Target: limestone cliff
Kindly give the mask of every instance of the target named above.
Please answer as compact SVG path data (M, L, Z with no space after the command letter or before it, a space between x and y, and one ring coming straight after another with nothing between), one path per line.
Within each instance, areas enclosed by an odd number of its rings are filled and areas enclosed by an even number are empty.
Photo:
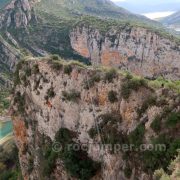
M16 72L14 97L11 110L13 115L14 133L17 145L19 149L19 156L24 179L30 179L34 180L45 179L61 179L65 180L72 179L120 180L132 179L151 180L155 169L164 168L166 169L170 160L174 158L178 147L180 107L180 100L179 96L175 91L165 88L166 84L161 89L154 89L149 85L153 82L126 74L126 75L113 69L98 68L94 69L75 62L66 62L62 60L55 61L50 58L46 58L38 59L32 58L20 63ZM99 151L99 143L112 145L119 144L134 144L137 149L142 144L156 143L159 144L167 144L166 152L162 151L154 151L144 150L143 152L132 149L127 151L103 149ZM88 150L66 150L67 143L88 146ZM65 149L58 151L61 145ZM100 130L99 133L96 129L97 125Z
M121 69L130 71L138 75L141 75L145 77L154 78L161 76L165 77L165 78L177 80L180 79L180 46L176 43L163 36L156 33L151 30L140 27L125 25L121 27L112 27L108 32L102 33L97 29L90 26L82 25L83 26L78 26L72 31L70 35L71 39L71 44L74 50L75 50L80 54L90 59L93 64L101 64L107 66L112 66L117 67Z
M3 86L9 86L9 84L11 84L10 78L8 78L11 71L13 71L15 67L15 65L20 59L20 51L15 48L14 46L9 43L1 36L0 37L0 89L2 85Z
M33 12L32 6L34 2L35 1L27 0L12 0L0 13L0 28L19 28L26 27L30 22L31 21L35 20L35 16Z
M12 70L13 66L17 61L17 57L19 57L19 50L27 52L36 56L44 56L50 53L59 54L65 58L80 59L87 62L89 58L93 64L101 64L107 66L114 66L120 69L127 70L139 75L140 75L150 78L155 78L159 76L162 76L169 79L179 80L180 76L180 62L179 58L180 54L179 45L169 38L164 37L157 32L143 26L139 26L135 23L121 23L125 25L119 25L120 22L115 22L112 20L99 19L99 17L86 17L86 15L80 16L76 19L72 17L66 18L63 12L67 10L62 5L59 17L57 7L61 6L61 3L56 7L57 2L55 1L51 10L51 8L46 12L47 7L52 3L50 1L38 3L41 0L11 0L0 12L0 30L3 41L0 40L0 45L1 51L0 60L8 69ZM89 23L95 26L97 22L103 22L98 26L102 28L109 24L109 28L102 33L98 28L93 28L88 26ZM72 1L70 3L72 7L77 8L79 4L78 5ZM89 1L83 3L91 5ZM3 45L8 43L8 48ZM45 3L46 6L40 6ZM73 25L78 23L79 25L75 26ZM63 0L63 4L67 4ZM9 53L10 48L11 52Z
M0 39L0 86L3 85L9 84L10 80L9 75L15 68L15 66L18 62L19 61L22 54L22 49L24 48L25 49L22 44L19 44L19 41L15 35L15 34L20 33L22 39L24 31L27 31L27 26L32 22L36 22L36 17L34 13L33 6L33 4L37 2L37 0L36 1L28 0L12 0L6 2L8 3L3 5L5 6L1 7L0 16L0 34L1 32Z

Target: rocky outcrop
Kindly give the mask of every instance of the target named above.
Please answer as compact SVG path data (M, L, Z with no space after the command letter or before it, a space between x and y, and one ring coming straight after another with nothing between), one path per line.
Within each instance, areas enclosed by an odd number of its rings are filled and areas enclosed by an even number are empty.
M74 62L66 63L63 61L55 62L48 58L40 60L32 58L31 60L23 62L19 64L15 79L16 83L12 108L15 138L19 149L19 156L24 179L30 179L35 180L43 178L48 179L78 179L78 177L82 177L77 170L79 163L78 161L72 163L73 154L65 156L61 155L56 157L55 153L59 152L61 148L60 142L63 142L63 137L69 137L68 131L71 131L74 143L88 146L87 154L93 161L101 163L102 167L85 179L102 179L106 180L133 179L137 177L142 180L151 180L153 169L160 166L164 163L156 164L164 160L164 152L159 154L157 162L151 157L155 163L155 168L150 161L145 165L145 161L147 157L141 157L145 153L130 151L127 155L125 151L118 150L116 153L108 149L100 151L98 144L104 142L110 145L122 143L127 145L129 141L135 143L140 142L144 144L148 144L152 138L156 138L159 134L166 133L174 138L172 142L179 136L174 131L178 133L177 126L173 128L163 127L167 119L161 120L162 131L157 131L153 130L151 124L157 115L164 114L165 109L171 108L170 112L178 113L180 109L178 95L174 92L164 88L155 91L151 88L141 79L134 79L129 75L125 76L111 69L95 69L78 64ZM57 134L59 131L64 134L57 142ZM100 131L98 134L95 127L99 124ZM87 164L86 157L81 154L81 156ZM86 169L85 178L90 171ZM70 140L67 138L63 146ZM73 168L76 173L72 173ZM162 117L168 117L168 114ZM66 169L72 167L72 169Z
M180 46L174 42L168 39L163 37L152 31L141 27L133 27L125 26L118 28L113 28L106 33L107 34L103 34L97 29L88 27L84 26L78 26L71 32L70 36L71 40L71 44L74 50L80 54L90 59L93 64L101 64L107 66L112 66L117 67L121 69L130 71L136 74L151 78L162 76L166 78L176 80L180 79Z
M18 61L20 58L20 51L19 51L11 45L1 37L0 38L0 60L1 64L3 64L7 66L9 70L13 70L15 66L15 65Z
M5 86L11 84L10 79L3 75L6 73L7 74L15 70L15 65L16 65L20 59L21 55L21 53L20 49L25 48L18 44L17 36L16 38L15 36L17 33L21 34L21 38L22 38L24 31L27 31L27 27L31 22L36 21L36 17L34 11L32 7L37 1L37 0L33 1L29 0L11 0L2 10L1 8L0 17L0 29L2 33L1 32L0 41L0 86Z
M36 20L35 14L33 12L32 6L34 2L35 1L25 0L12 0L2 11L0 14L0 28L7 28L11 27L16 28L24 28L32 21Z
M9 77L9 73L14 71L15 67L15 63L16 65L20 59L20 51L18 50L12 45L5 40L0 36L0 88L3 87L7 87L11 86L12 83L8 77Z

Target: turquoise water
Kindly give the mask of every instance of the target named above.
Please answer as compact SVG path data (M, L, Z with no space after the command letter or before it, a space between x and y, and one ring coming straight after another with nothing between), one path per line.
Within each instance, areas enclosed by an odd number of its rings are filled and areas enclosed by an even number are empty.
M10 121L6 121L8 122L0 122L0 139L1 139L7 135L12 132L12 122Z
M0 0L0 9L6 6L7 4L11 2L11 0Z

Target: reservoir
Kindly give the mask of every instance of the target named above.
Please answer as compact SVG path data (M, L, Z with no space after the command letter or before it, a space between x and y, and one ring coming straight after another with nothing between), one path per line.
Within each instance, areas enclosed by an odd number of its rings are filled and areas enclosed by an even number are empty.
M12 121L0 121L0 140L9 134L12 133Z

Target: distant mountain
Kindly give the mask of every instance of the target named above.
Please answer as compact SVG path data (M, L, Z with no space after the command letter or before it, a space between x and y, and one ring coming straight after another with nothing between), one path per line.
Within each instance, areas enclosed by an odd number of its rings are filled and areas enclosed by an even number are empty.
M159 24L142 16L135 15L126 10L115 5L109 0L0 0L1 4L0 17L0 88L10 87L12 99L9 112L13 117L13 128L15 141L18 147L18 155L23 177L17 167L9 156L15 159L16 155L6 154L8 158L7 164L1 147L0 154L0 180L7 179L57 180L78 179L101 179L105 180L114 179L152 179L154 170L167 167L177 151L178 145L179 96L172 89L179 91L179 82L173 82L162 79L179 80L180 76L180 41L159 27L153 26ZM160 151L144 149L144 153L135 150L141 148L142 143L157 145ZM127 151L115 148L116 144L122 145L125 143L135 145ZM106 148L99 148L100 143L111 145ZM76 61L82 61L88 65L92 64L94 66L86 66ZM139 76L145 77L154 81L145 80ZM138 76L132 76L126 72L131 72ZM167 148L159 146L159 144L166 144ZM7 102L3 102L3 106L7 106ZM11 87L12 81L15 88ZM0 97L0 103L4 99ZM167 150L165 153L162 148ZM116 71L118 69L124 72Z
M171 15L160 20L160 22L164 24L166 27L170 29L170 31L174 31L174 34L176 34L180 36L180 11L177 12Z
M173 11L177 11L180 5L180 0L173 0L175 1L169 0L160 0L156 1L140 0L136 1L132 0L128 0L124 1L115 3L121 7L125 8L134 13L139 13L139 14L152 12L156 12Z
M96 16L106 18L115 18L119 20L128 20L146 22L156 24L155 22L150 20L143 16L137 15L130 12L125 9L118 6L111 1L109 0L59 0L42 0L38 5L38 9L54 15L62 17L63 16L70 17L68 16L74 17L75 15L79 15L78 16L83 14Z
M161 20L163 21L160 21L168 25L179 25L180 27L180 11L177 12Z
M67 59L72 59L90 62L91 58L87 54L87 50L83 51L84 45L85 44L75 43L78 47L78 44L83 53L79 53L79 49L72 46L72 38L70 35L74 28L78 26L90 27L96 30L97 32L102 33L102 40L105 36L112 28L115 28L129 32L130 34L127 33L127 40L130 35L133 35L130 32L135 29L139 32L139 36L147 30L162 36L166 36L166 32L161 27L159 22L152 21L147 18L132 13L120 7L119 7L109 0L34 0L3 0L0 5L1 10L0 11L0 84L5 85L9 85L9 81L7 84L7 79L11 79L9 74L14 70L15 65L22 56L29 54L35 56L44 56L48 54L58 54ZM167 35L168 39L171 39L171 36ZM101 49L100 46L94 49ZM127 52L122 53L127 55ZM89 47L93 45L88 44ZM139 53L139 50L135 51Z

